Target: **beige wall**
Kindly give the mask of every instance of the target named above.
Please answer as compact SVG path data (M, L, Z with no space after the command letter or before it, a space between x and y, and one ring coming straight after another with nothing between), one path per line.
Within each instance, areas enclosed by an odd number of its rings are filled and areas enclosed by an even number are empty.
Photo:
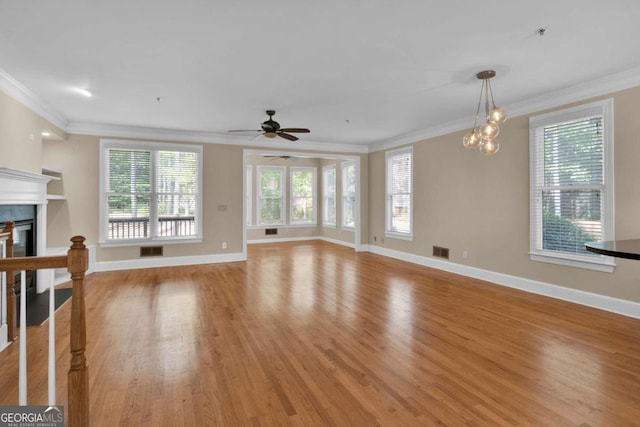
M410 242L388 238L384 238L384 151L369 154L369 180L370 190L369 211L370 221L369 236L371 244L423 256L431 256L433 244L450 248L450 260L457 263L599 294L640 302L640 262L616 259L617 267L614 274L531 261L529 257L529 151L528 116L509 119L501 128L499 153L491 157L464 148L461 142L464 131L414 143L414 240ZM640 159L640 122L637 118L640 105L640 87L606 96L614 98L614 124L616 238L640 238L640 169L637 164ZM462 250L468 250L468 259L462 259Z
M58 193L66 196L67 200L51 200L48 207L48 247L67 247L70 236L78 234L86 236L88 244L93 245L99 242L99 154L100 136L69 135L66 141L47 141L42 146L42 162L62 172L62 181L54 184ZM164 256L169 257L233 253L242 253L243 209L243 147L218 144L203 144L203 242L197 243L164 245ZM98 247L96 251L97 262L139 259L139 246L123 247ZM307 237L320 235L318 227L280 229L278 237ZM319 159L300 159L294 165L307 166L318 166ZM248 230L248 240L264 238L264 230ZM367 212L364 208L362 224L366 244ZM366 178L366 155L360 159L364 166L362 170ZM222 242L227 242L227 249L222 249ZM362 191L366 193L367 189L365 181ZM277 165L280 161L268 162ZM226 205L226 210L219 208ZM284 164L291 166L290 162Z
M48 247L66 246L70 235L81 234L87 237L88 244L97 244L99 236L99 137L70 135L66 141L45 143L43 147L44 158L47 164L62 171L62 185L67 201L53 201L49 202L48 227ZM242 252L242 202L242 148L234 146L203 144L203 239L202 243L178 244L164 244L164 255L168 257L231 253ZM98 261L112 261L139 258L139 246L123 247L98 248L96 252ZM226 205L226 210L218 210L219 205ZM222 242L227 242L227 248L222 250Z
M384 237L384 151L361 155L361 211L362 242L429 257L433 245L449 247L452 262L632 301L640 302L640 262L618 259L614 274L529 261L529 189L528 116L512 118L501 127L501 151L494 157L485 157L460 145L463 131L414 143L414 241L408 242ZM69 237L75 234L86 235L89 245L98 243L99 176L99 136L69 135L66 141L41 141L40 130L50 128L62 132L0 91L0 166L39 173L42 164L61 170L63 181L55 184L67 197L67 201L49 201L48 247L67 246ZM203 242L196 244L165 245L165 256L184 256L242 252L242 184L244 171L242 165L243 147L209 144L204 144L203 209ZM640 157L640 121L637 116L640 99L640 86L606 96L614 98L615 188L615 220L616 238L640 238L640 173L637 164ZM97 249L98 262L138 258L138 247ZM327 237L351 241L352 236L338 228L332 231L322 227L314 232ZM462 259L462 250L468 250L469 259ZM219 205L227 205L227 210L218 210ZM221 249L222 242L227 242L227 249Z
M0 167L5 167L35 173L40 173L42 168L42 139L41 132L46 129L63 135L62 131L1 91L0 92Z
M67 200L52 200L48 202L47 241L47 247L67 247L70 236L83 235L87 240L87 244L94 244L98 243L99 199L99 141L97 137L87 136L69 135L67 141L47 141L42 145L43 159L48 166L61 171L61 181L49 185L56 185L56 194L63 194Z

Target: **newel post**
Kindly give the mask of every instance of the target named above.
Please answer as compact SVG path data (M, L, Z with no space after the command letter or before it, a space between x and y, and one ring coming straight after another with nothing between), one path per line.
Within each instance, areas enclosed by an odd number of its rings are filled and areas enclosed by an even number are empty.
M75 236L70 240L73 242L68 252L67 261L67 267L73 283L70 334L70 344L71 360L68 375L68 400L69 410L68 414L69 426L74 427L85 427L89 425L89 394L88 371L85 354L86 340L86 326L84 292L84 281L85 273L88 268L88 251L84 244L85 238L81 236Z
M7 313L7 324L8 332L7 337L9 341L14 341L17 337L17 320L16 297L14 289L15 283L15 275L13 271L6 271L6 291ZM14 223L11 221L6 221L2 232L8 232L9 236L6 243L6 258L13 258L13 235Z

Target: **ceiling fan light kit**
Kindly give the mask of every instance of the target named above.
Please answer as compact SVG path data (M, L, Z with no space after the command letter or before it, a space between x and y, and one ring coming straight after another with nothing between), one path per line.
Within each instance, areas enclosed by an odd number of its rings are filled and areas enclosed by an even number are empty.
M275 114L275 110L266 110L266 113L269 117L269 119L261 123L261 130L231 130L228 132L262 132L262 135L268 138L274 138L277 136L292 141L297 141L299 138L290 133L310 133L310 130L305 128L281 128L280 124L272 119Z
M507 114L504 109L495 105L490 81L497 73L493 70L485 70L476 74L477 79L482 80L482 85L473 127L463 138L463 145L468 148L479 149L483 154L492 155L498 152L500 146L496 139L500 131L499 125L505 122L507 118ZM486 120L482 125L478 126L478 119L483 100L484 100L485 116Z

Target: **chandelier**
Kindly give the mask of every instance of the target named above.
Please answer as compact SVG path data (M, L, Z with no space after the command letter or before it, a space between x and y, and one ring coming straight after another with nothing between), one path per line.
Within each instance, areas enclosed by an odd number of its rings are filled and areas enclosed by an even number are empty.
M498 125L504 123L508 117L504 108L496 107L493 97L490 80L497 74L494 70L486 70L477 73L476 77L482 81L482 85L473 128L463 137L463 145L468 148L478 148L483 154L490 155L495 154L499 149L499 144L496 139L500 131ZM478 119L483 99L486 120L482 125L478 126Z

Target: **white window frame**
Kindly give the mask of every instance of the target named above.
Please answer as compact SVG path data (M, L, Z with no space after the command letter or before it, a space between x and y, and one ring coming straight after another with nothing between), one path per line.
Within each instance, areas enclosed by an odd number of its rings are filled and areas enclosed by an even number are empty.
M544 183L542 173L537 173L538 165L543 162L544 153L537 136L543 134L540 130L548 126L577 120L598 115L603 116L603 185L599 187L601 191L603 240L610 240L614 238L614 198L613 127L613 99L607 99L571 108L531 117L529 121L530 135L530 254L530 260L608 272L612 272L615 266L613 258L601 255L588 255L572 254L546 250L542 250L542 217L539 213L542 207L541 189Z
M317 168L315 167L293 166L289 168L289 211L290 225L296 225L313 226L317 225L317 207L318 203L317 199ZM306 172L311 173L312 179L312 218L303 220L298 220L294 219L294 196L293 191L294 187L293 182L293 176L296 171L301 172Z
M385 152L385 237L413 241L413 177L414 165L413 146L398 149ZM410 187L411 191L409 194L410 199L409 220L409 232L403 232L392 229L392 199L394 195L390 193L392 188L391 183L393 178L391 164L392 160L396 157L405 155L409 153L411 160L411 174L410 178L411 182Z
M195 243L202 242L202 145L175 144L156 142L147 142L120 140L110 140L102 139L100 143L100 184L99 240L100 246L130 246L144 243L160 241L165 244L176 243ZM107 182L106 182L109 157L108 152L113 149L135 151L151 151L151 189L150 236L145 238L108 240L108 221ZM155 154L159 151L176 151L197 153L197 188L195 214L196 235L185 237L164 237L155 235L157 219L157 205L155 199L157 195L155 173Z
M287 193L286 184L286 180L287 168L284 166L266 166L258 165L256 168L256 189L255 193L256 201L256 225L262 227L268 227L278 225L287 225L287 210L286 197ZM261 176L263 171L277 171L281 173L281 180L280 184L281 192L280 198L281 208L281 216L280 221L268 223L262 222L261 214L262 202Z
M245 197L246 209L246 226L252 226L254 222L253 217L253 189L254 185L253 180L253 165L247 165L245 172L245 181L246 191Z
M356 207L357 199L358 178L356 174L356 182L354 192L354 194L347 196L346 193L346 180L345 178L346 174L345 172L347 168L353 167L355 175L358 171L355 161L347 161L342 164L341 171L341 186L342 192L341 199L342 203L341 226L342 229L350 230L354 230L357 222L356 217L357 211ZM347 198L353 199L353 210L354 226L345 224L346 216L347 211L345 207Z
M337 218L337 169L336 164L332 164L323 166L322 171L322 195L323 199L322 218L322 225L326 227L336 228ZM327 175L329 171L333 171L334 178L333 183L333 196L328 195L328 182ZM328 209L329 205L328 201L333 198L333 221L329 220Z

